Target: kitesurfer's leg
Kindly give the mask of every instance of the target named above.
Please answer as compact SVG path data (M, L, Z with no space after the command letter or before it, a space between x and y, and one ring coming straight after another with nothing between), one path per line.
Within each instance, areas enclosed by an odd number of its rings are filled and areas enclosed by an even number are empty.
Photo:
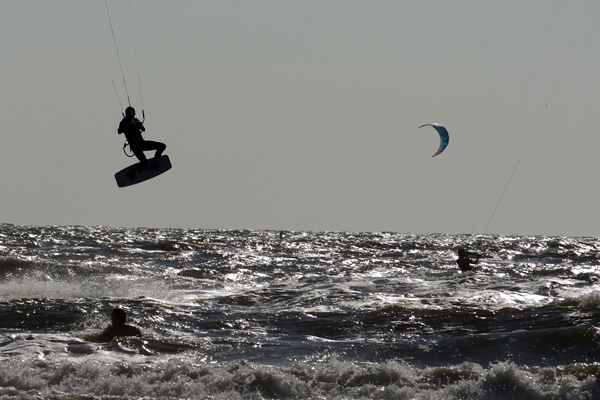
M152 150L156 150L156 152L154 158L157 159L160 157L166 148L166 146L164 143L153 141L144 141L143 148L145 151Z
M143 148L137 147L133 147L132 150L134 154L138 159L140 161L140 165L141 169L145 168L147 166L148 162L148 161L143 151Z
M159 142L156 143L160 146L158 146L155 156L155 158L159 158L165 150L166 148L166 144Z
M158 166L158 160L166 148L166 146L164 143L153 141L144 141L143 145L143 149L146 151L151 150L156 150L155 156L154 157L153 164L154 166Z

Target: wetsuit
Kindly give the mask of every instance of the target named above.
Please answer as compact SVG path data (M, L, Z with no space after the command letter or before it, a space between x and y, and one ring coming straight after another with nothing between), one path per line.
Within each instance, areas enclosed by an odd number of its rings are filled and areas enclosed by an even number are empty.
M139 160L144 167L147 163L147 159L143 151L156 150L155 158L158 158L166 148L165 144L160 142L144 140L142 136L142 131L146 131L141 121L136 118L129 118L125 117L120 123L119 128L119 132L123 132L129 144L131 150Z
M458 258L456 261L461 271L464 272L469 271L473 269L471 265L471 260L465 257L466 258Z

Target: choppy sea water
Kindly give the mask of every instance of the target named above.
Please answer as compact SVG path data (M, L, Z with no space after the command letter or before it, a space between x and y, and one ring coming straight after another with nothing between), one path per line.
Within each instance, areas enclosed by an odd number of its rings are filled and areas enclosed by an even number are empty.
M600 399L600 263L598 238L565 237L418 235L395 233L299 232L229 230L137 229L67 226L30 227L0 224L0 399L526 399ZM94 339L110 322L110 311L117 306L126 309L131 323L142 329L143 338L120 338L104 344ZM470 243L471 250L483 254L475 272L461 273L456 266L456 249Z

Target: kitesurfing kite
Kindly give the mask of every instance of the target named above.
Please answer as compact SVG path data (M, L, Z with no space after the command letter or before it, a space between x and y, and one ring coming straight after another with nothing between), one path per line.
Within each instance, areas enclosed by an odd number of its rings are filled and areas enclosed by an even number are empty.
M430 126L434 128L438 133L440 137L440 144L439 148L435 154L431 157L434 157L442 153L447 146L449 142L449 136L448 132L445 127L442 126L436 123L432 123L428 124L425 124L418 127L420 128L426 126Z

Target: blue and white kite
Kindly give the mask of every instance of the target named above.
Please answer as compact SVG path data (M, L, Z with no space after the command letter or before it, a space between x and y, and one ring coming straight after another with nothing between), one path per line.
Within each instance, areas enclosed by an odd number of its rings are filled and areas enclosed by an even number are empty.
M430 126L434 128L439 134L440 138L440 144L439 148L435 154L431 157L434 157L442 153L447 146L449 142L449 136L448 132L445 127L436 123L431 123L429 124L425 124L418 127L420 128L426 126Z

